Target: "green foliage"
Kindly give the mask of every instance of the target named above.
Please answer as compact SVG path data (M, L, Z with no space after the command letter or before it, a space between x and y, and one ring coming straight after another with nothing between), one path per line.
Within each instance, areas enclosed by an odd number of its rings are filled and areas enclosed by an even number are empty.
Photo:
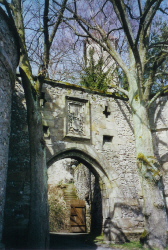
M57 186L49 186L48 194L49 210L49 221L50 231L55 232L67 232L69 231L70 219L70 211L67 209L66 204L66 203L63 198L63 190L61 185Z
M137 241L135 242L126 242L123 244L110 244L110 246L114 248L115 247L119 249L124 249L122 250L126 249L124 250L132 249L133 250L144 249L141 243Z
M81 85L91 89L100 90L105 92L110 84L112 77L110 74L110 68L106 71L103 70L104 63L103 58L100 58L96 65L94 58L93 59L94 54L94 50L92 49L90 49L89 54L89 66L84 69L84 71L85 71L83 75L81 75Z

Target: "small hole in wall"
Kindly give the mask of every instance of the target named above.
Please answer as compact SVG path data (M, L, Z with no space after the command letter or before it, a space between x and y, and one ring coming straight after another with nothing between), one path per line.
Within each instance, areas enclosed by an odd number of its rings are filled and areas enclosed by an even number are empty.
M113 138L113 136L103 135L103 145L108 142L109 143L111 143Z
M49 136L49 126L47 126L43 125L43 128L44 138L48 138Z
M45 92L41 92L40 99L40 106L43 107L44 107L45 103L47 102L45 98Z

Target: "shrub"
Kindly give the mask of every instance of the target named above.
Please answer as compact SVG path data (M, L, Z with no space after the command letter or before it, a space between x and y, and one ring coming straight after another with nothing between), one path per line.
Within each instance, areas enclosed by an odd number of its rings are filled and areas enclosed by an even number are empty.
M50 231L55 232L69 232L70 222L70 209L67 208L66 203L64 200L63 190L63 186L62 185L56 186L50 185L48 189L48 193L49 211L49 221Z

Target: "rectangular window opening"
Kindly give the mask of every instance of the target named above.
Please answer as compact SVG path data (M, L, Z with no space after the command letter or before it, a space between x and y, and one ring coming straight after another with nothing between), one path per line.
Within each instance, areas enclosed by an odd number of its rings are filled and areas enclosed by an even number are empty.
M49 136L49 126L47 126L43 125L43 128L44 138L48 138Z
M113 136L103 135L103 145L106 143L111 143L113 138Z
M47 102L45 98L45 92L41 92L40 99L40 106L43 107L44 107L45 103Z

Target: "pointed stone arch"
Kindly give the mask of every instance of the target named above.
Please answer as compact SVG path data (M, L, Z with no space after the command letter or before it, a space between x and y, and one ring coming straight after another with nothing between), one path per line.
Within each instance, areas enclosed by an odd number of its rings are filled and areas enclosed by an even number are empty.
M111 204L109 203L111 194L113 192L113 188L114 184L112 184L110 180L107 172L103 166L90 154L84 150L80 150L76 148L68 148L70 149L65 149L59 152L49 159L47 163L47 167L49 168L55 162L66 158L70 158L75 159L87 166L99 180L100 190L101 190L102 204L102 217L103 215L102 221L102 225L104 225L104 221L107 219ZM104 231L104 228L102 228L102 231Z
M59 152L48 160L47 164L47 168L48 167L56 161L61 160L65 158L73 158L79 160L83 163L88 165L88 166L92 171L95 175L99 176L101 179L106 178L108 179L106 181L110 183L110 181L108 177L108 174L98 161L90 155L84 151L74 148L69 148L71 149L66 149Z

